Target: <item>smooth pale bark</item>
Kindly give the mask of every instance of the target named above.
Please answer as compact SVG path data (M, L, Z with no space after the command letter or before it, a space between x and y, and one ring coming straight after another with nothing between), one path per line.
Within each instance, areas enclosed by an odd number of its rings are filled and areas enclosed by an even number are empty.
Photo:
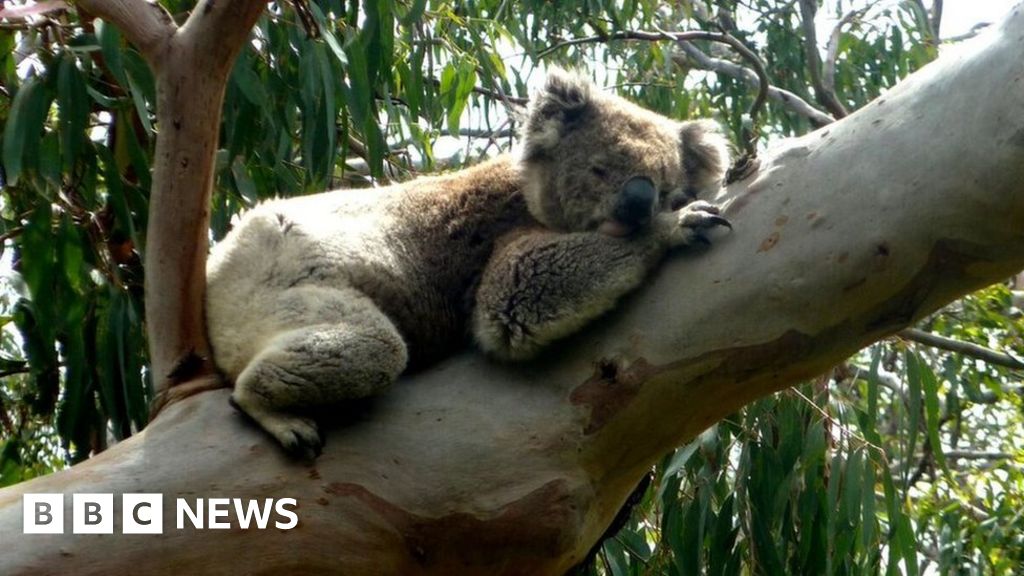
M942 58L861 111L805 137L786 142L765 154L758 175L731 186L719 197L736 229L706 252L674 256L647 286L608 318L529 366L499 366L469 351L423 373L403 379L389 394L329 430L326 452L311 465L289 461L272 442L227 406L227 390L207 392L170 405L145 432L77 467L0 491L0 573L179 574L204 572L382 574L558 574L577 562L602 532L642 473L660 456L749 401L819 373L866 344L902 328L963 294L1024 269L1024 17L1019 6L1001 28ZM27 492L63 492L70 512L71 492L161 492L166 500L164 536L21 536L21 494ZM300 523L295 530L175 530L174 498L297 498Z
M157 394L164 400L173 387L188 379L200 379L200 385L208 385L213 369L204 323L203 302L210 200L224 91L234 62L266 4L265 0L199 0L186 21L179 28L162 7L144 0L76 0L78 8L115 24L140 51L154 72L157 91L157 139L154 156L145 253L146 318L150 344L151 369Z

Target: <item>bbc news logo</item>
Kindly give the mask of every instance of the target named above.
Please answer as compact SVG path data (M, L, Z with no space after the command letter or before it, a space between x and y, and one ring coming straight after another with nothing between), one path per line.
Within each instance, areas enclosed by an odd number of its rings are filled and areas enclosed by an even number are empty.
M188 499L179 497L175 501L175 529L181 530L187 527L198 529L230 529L236 526L244 530L274 528L288 531L298 525L298 517L294 509L298 502L292 498L273 499L205 498ZM114 534L115 495L107 493L72 494L71 525L73 534ZM164 530L163 507L163 495L150 493L124 493L120 499L121 534L162 534ZM23 495L23 534L65 534L65 515L64 494L56 493Z

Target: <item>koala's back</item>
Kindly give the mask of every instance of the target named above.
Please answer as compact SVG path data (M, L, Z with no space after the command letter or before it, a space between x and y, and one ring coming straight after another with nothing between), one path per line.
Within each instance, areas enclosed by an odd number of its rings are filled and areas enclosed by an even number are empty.
M408 346L411 366L429 363L463 341L468 310L467 298L492 251L495 239L510 229L532 223L522 197L519 176L508 158L500 158L470 169L439 177L423 178L399 185L376 190L343 190L261 204L246 214L228 237L213 250L208 267L207 316L217 364L234 378L264 345L261 336L275 333L290 308L281 300L289 297L290 289L307 285L354 289L369 298L397 326Z

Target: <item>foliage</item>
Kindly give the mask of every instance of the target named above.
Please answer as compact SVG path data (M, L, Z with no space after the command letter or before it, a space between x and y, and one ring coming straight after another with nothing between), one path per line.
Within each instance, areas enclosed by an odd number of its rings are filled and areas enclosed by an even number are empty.
M367 185L470 162L508 148L519 110L546 66L558 64L592 71L600 82L647 107L676 118L716 116L738 136L754 94L747 82L709 67L668 42L610 41L609 36L625 30L725 30L745 42L765 62L773 84L820 108L807 56L798 3L765 0L661 3L649 0L556 2L544 0L391 0L376 2L320 0L299 3L305 19L289 4L271 2L234 68L225 98L215 190L211 202L211 238L223 237L234 215L264 198L317 192L327 187ZM1012 440L1023 432L1019 372L897 339L874 345L825 378L756 403L669 455L625 529L606 541L590 571L613 574L858 573L919 573L932 564L942 573L1007 573L1024 561L1023 455ZM113 27L88 15L49 4L31 16L0 22L0 236L13 281L0 292L0 434L0 486L87 458L144 427L151 397L143 329L142 271L155 127L153 77L142 58ZM919 2L876 4L836 0L820 18L851 13L836 36L834 90L843 106L854 111L936 56L936 36ZM937 333L999 349L1021 349L1022 323L1006 285L967 299L927 322ZM759 124L766 139L805 133L815 125L809 117L774 99ZM706 57L748 65L723 46L697 42L690 45ZM187 0L161 2L180 22L192 5ZM592 36L595 41L558 47L565 40Z
M1018 439L1024 431L1021 390L1006 383L1020 380L1020 372L962 357L900 340L877 343L821 379L758 402L718 424L670 456L657 467L655 481L623 530L605 543L599 563L607 574L924 574L929 567L939 574L1014 574L1024 565L1024 466ZM956 334L968 341L1021 350L1024 327L1021 311L1012 307L1010 291L1002 284L973 295L928 320L937 333Z

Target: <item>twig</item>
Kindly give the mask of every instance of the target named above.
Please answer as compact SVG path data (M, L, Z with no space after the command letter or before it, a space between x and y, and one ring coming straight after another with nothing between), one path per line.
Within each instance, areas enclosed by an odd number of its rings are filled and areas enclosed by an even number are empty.
M19 226L17 227L11 228L6 231L0 235L0 244L8 240L16 237L23 233L24 229L23 227Z
M976 344L938 335L922 330L914 328L908 328L896 334L901 338L929 346L979 359L989 364L1000 366L1016 370L1024 370L1024 362L1008 354L996 351Z
M942 39L941 43L954 43L963 41L977 36L980 31L992 25L992 22L979 22L973 26L970 30L962 34Z
M29 373L31 370L26 361L23 366L2 371L0 371L0 378L4 378L15 375Z
M520 106L525 106L529 103L529 98L512 96L485 88L483 87L475 86L472 90L475 93L509 104L514 104ZM434 78L429 79L434 85L439 87L441 83L440 79Z
M788 392L793 393L819 414L828 425L838 427L844 436L857 440L865 447L875 450L880 456L885 457L885 450L879 446L872 443L868 439L841 423L836 421L835 418L809 398L796 387L791 387Z
M291 0L291 3L309 39L318 39L321 35L321 31L310 9L306 0Z
M1011 459L1015 458L1014 454L1002 452L988 452L980 451L958 450L951 450L944 453L945 457L949 459L982 460L1000 460Z

